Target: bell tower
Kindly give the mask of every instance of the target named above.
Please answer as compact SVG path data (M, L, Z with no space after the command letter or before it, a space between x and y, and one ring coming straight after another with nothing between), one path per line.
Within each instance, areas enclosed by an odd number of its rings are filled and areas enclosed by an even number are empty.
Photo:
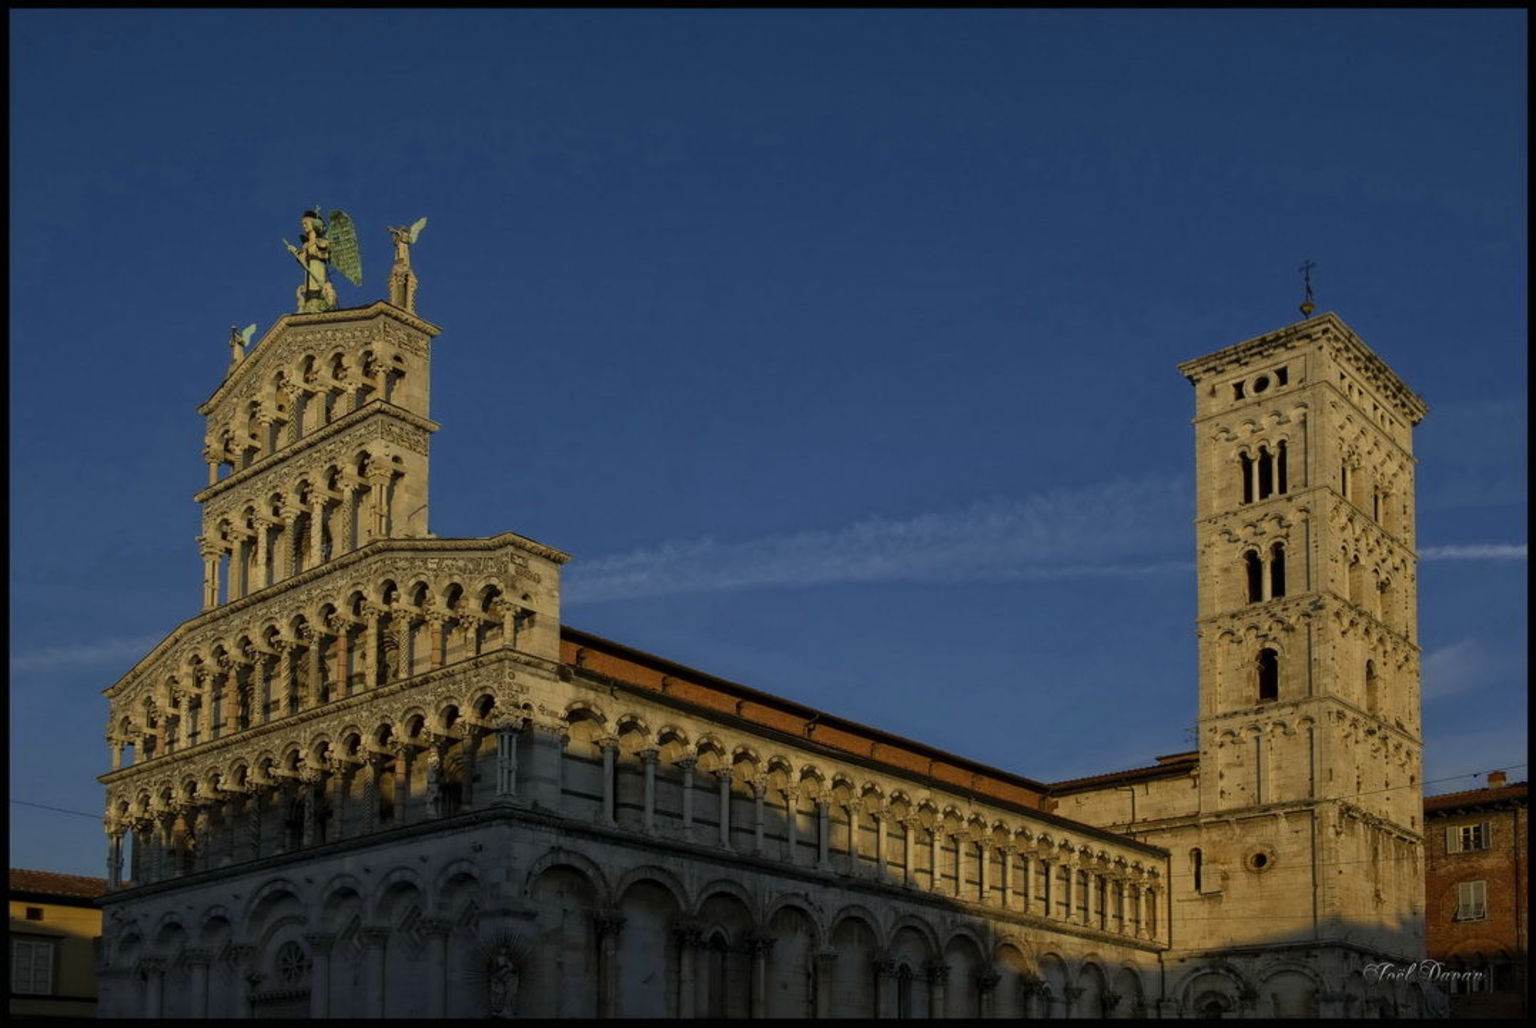
M1197 548L1199 666L1200 834L1190 858L1205 867L1203 891L1221 897L1202 931L1205 946L1343 938L1409 957L1422 943L1420 657L1417 643L1412 432L1427 406L1334 313L1325 313L1179 365L1196 390ZM1296 914L1306 890L1312 894L1311 917Z

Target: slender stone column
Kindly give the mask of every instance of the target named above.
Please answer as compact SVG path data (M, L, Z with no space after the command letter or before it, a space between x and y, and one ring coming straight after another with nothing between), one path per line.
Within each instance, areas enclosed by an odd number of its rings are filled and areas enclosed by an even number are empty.
M677 1016L681 1019L693 1018L695 1014L696 982L695 963L696 954L702 940L701 930L696 925L684 924L673 928L673 937L679 952L679 976L677 994Z
M1128 923L1128 919L1126 915L1126 880L1122 878L1116 878L1114 883L1117 897L1116 910L1116 925L1115 929L1118 934L1126 934Z
M541 724L536 722L533 726L535 750L530 777L534 802L555 812L562 807L562 793L563 751L569 736L565 725L558 723Z
M145 981L143 1016L147 1018L159 1018L163 1011L163 1001L162 997L165 960L157 957L145 957L138 962L138 968Z
M246 842L250 859L257 859L261 854L261 824L262 820L261 801L262 788L254 783L248 790L245 803L246 823Z
M837 957L836 951L821 951L814 955L814 1010L817 1019L826 1019L834 1016L832 1000L833 982L833 963Z
M386 985L385 968L385 949L389 936L388 929L381 927L366 927L359 930L358 937L365 946L365 971L362 1015L376 1019L384 1017L387 1008L385 992Z
M942 843L942 830L937 824L931 832L931 858L930 891L940 892L942 883L941 861Z
M616 822L616 791L615 770L618 740L610 737L599 740L601 750L603 783L601 816L603 823L613 826Z
M371 689L380 685L380 669L382 665L380 658L381 641L380 636L380 623L383 611L379 608L370 606L365 608L365 618L366 622L364 652L361 659L364 688Z
M427 996L428 1000L427 1014L428 1018L441 1019L446 1017L447 972L446 945L452 926L449 922L437 919L430 919L419 922L420 929L425 937L427 962L426 973Z
M1134 932L1136 938L1146 938L1145 897L1145 887L1139 882L1134 885L1134 908L1135 913Z
M204 562L203 595L202 609L207 610L218 605L219 577L218 563L222 551L216 541L205 537L198 537L199 550Z
M643 832L647 835L655 835L655 822L656 768L659 757L659 751L655 749L647 749L640 752L643 765L644 782L643 813Z
M323 497L317 496L311 500L310 517L310 544L311 566L317 566L324 561L323 542L326 502Z
M411 822L411 750L408 744L400 742L391 749L394 762L393 776L394 798L393 820L397 826Z
M497 742L495 803L507 803L517 800L518 742L522 727L511 722L504 722L498 726L496 734Z
M692 836L693 810L694 773L696 762L696 757L685 757L677 762L682 772L682 831L684 839L691 840Z
M791 865L797 864L798 830L798 799L795 788L791 787L782 793L785 799L786 821L786 839L785 862Z
M340 841L346 837L345 828L347 808L347 779L349 775L349 765L340 758L333 757L329 761L324 781L330 791L329 813L322 841L327 842Z
M305 935L312 957L310 996L310 1019L320 1019L330 1017L331 954L336 941L336 935L321 933L310 933Z
M380 755L370 754L364 757L360 770L363 782L363 807L360 830L364 836L378 831L380 815L379 795Z
M124 830L119 826L114 825L109 831L109 849L107 865L107 875L109 888L114 889L121 887L122 881L123 859L123 844Z
M987 903L990 899L989 879L990 847L985 841L979 841L977 845L979 865L978 872L978 898L980 902Z
M765 808L766 781L760 778L754 780L751 784L754 799L753 844L753 854L761 855L764 850Z
M257 591L270 583L270 529L274 523L269 518L258 517L253 520L255 538L254 587L251 591Z
M600 911L593 914L593 923L598 942L598 1017L612 1018L620 1015L620 991L618 982L616 950L619 935L625 923L625 918L613 911Z
M183 952L181 960L188 966L190 982L190 1016L194 1018L206 1018L208 1014L208 971L211 958L209 952L199 949L188 949Z
M310 848L317 843L318 814L316 793L320 783L319 771L311 770L302 771L299 781L300 796L302 808L301 839L300 844L302 848Z
M914 887L914 827L910 820L903 821L903 884L909 888Z
M998 972L987 967L977 973L975 981L979 996L980 1018L989 1019L995 1017L995 991L1001 977Z
M749 1016L753 1018L764 1018L768 1016L766 998L769 956L775 941L772 937L764 935L752 935L747 937L747 945L752 958L751 971L751 987Z
M253 1013L250 998L251 992L261 977L253 971L257 952L256 947L248 944L236 943L226 948L225 955L233 970L234 988L235 994L232 1002L228 1006L229 1016L235 1019L250 1019Z
M935 1019L946 1017L946 985L949 975L950 969L947 964L936 961L928 964L928 979L930 986L930 1006L929 1017Z
M886 1019L892 1016L890 994L896 969L896 962L885 955L873 960L875 1004L874 1015L876 1019Z
M1077 871L1068 858L1061 861L1061 868L1065 871L1063 892L1065 904L1062 920L1072 922L1076 920L1075 904L1075 894Z
M391 475L389 466L381 461L371 460L365 473L370 489L369 515L368 520L370 540L384 538L387 534L388 513L387 488Z
M730 848L730 818L732 771L726 767L717 772L719 791L719 845L724 848Z
M1090 927L1094 923L1097 876L1092 870L1086 870L1085 875L1085 914L1084 923Z
M877 880L884 881L887 877L886 851L887 847L886 833L887 829L887 816L883 810L876 810L871 812L871 816L875 829L875 876Z
M1012 846L1007 846L1002 849L1000 854L1001 860L1000 886L1001 894L1001 904L1004 909L1013 909L1012 867L1015 857L1015 852Z
M851 876L856 876L859 872L859 821L862 810L862 802L856 799L850 801L845 807L847 816L846 827L847 858L846 873Z
M818 848L817 865L817 870L830 870L829 855L829 820L828 805L825 798L819 796L816 800L817 820L817 844Z
M462 801L465 809L474 809L479 801L474 789L474 782L479 772L481 741L486 732L480 726L469 725L464 730L463 756L464 766L464 779L462 787Z

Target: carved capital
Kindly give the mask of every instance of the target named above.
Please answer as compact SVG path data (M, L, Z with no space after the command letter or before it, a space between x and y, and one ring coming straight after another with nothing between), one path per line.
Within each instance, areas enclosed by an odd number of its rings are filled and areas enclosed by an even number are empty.
M950 969L948 965L941 962L935 961L927 964L925 969L929 982L935 984L944 984L948 980Z
M983 994L992 992L1000 981L1001 977L1000 973L994 970L987 969L977 972L975 980L978 990Z
M334 933L307 933L303 936L313 952L320 954L329 954L334 947L338 938Z
M771 951L776 940L772 936L760 934L751 934L746 937L746 945L749 952L754 956L766 957Z
M212 960L212 956L207 950L193 948L184 950L181 955L180 961L187 966L208 966Z

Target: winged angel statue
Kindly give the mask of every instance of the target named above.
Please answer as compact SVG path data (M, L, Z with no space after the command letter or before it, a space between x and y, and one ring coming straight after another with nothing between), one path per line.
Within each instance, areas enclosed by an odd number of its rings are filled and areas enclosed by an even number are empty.
M231 366L237 363L246 355L246 349L257 327L256 323L252 323L242 330L231 325L229 343L231 347L232 355Z
M389 227L388 230L395 247L394 263L389 280L389 290L390 302L401 309L414 313L417 278L410 264L410 246L416 242L427 222L427 217L421 217L408 228L402 227Z
M338 306L335 289L328 279L328 269L331 265L354 285L360 285L362 277L360 257L354 223L344 211L332 209L328 219L322 220L318 206L303 213L301 220L301 244L297 247L284 240L285 246L305 270L305 278L296 292L299 313L312 313L333 310Z

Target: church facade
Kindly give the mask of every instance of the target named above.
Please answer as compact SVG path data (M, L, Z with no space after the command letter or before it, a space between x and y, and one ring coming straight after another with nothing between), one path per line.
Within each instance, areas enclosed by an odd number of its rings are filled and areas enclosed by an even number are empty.
M1200 749L1141 770L1052 785L996 769L635 650L561 623L560 578L567 554L514 534L443 540L427 530L430 353L439 329L416 315L408 259L392 301L342 310L315 293L234 360L206 404L203 607L108 690L111 768L104 776L109 880L101 954L101 1016L204 1017L680 1016L1084 1017L1418 1015L1425 991L1370 969L1423 956L1411 434L1424 405L1331 313L1182 365L1197 391Z

